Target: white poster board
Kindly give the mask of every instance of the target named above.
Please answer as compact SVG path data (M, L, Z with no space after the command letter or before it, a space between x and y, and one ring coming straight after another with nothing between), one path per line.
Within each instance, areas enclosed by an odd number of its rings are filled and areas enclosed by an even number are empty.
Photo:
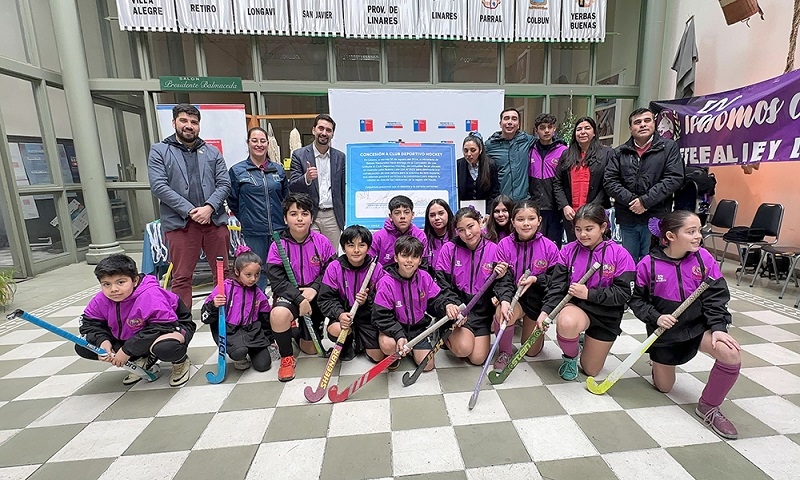
M393 142L400 140L407 143L435 143L446 142L456 144L456 158L462 157L462 142L469 131L479 131L485 140L499 128L499 115L504 106L504 90L412 90L390 89L366 90L328 89L330 112L337 124L333 142L334 148L347 152L347 144Z
M214 145L222 152L226 164L229 168L233 165L247 158L248 150L246 141L247 133L247 124L244 105L208 104L195 105L201 113L200 130L200 136L207 144ZM156 106L161 139L165 138L175 133L172 123L172 109L174 105L161 104Z

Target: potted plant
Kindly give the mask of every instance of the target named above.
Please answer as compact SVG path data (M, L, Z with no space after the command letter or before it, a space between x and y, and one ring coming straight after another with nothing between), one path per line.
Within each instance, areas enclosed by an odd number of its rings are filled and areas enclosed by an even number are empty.
M0 272L0 304L4 309L13 302L14 297L16 290L16 284L13 277L14 271L12 270L4 270Z

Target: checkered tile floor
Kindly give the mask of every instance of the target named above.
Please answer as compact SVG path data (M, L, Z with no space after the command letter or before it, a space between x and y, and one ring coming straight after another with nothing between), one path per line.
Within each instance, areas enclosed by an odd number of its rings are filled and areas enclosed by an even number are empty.
M200 329L189 350L197 367L188 385L177 389L168 387L169 364L157 382L126 387L120 383L126 372L76 357L71 344L30 324L0 324L0 479L263 479L368 479L372 478L507 479L648 479L800 478L800 312L747 291L736 289L730 306L736 327L731 332L744 347L742 375L722 407L741 432L739 441L724 441L701 424L692 411L714 361L702 354L679 370L676 386L668 396L654 391L649 382L650 367L644 358L603 397L587 393L583 381L563 382L556 373L561 353L550 338L539 358L521 363L505 384L493 387L485 381L478 405L470 412L466 406L480 369L466 365L443 351L436 357L437 369L404 388L399 377L413 365L407 359L399 371L381 375L343 404L308 404L301 393L306 385L316 385L325 361L318 358L300 357L296 380L285 384L276 380L276 366L267 373L230 371L225 384L209 386L203 373L215 369L216 351L207 327ZM36 310L49 321L77 333L77 319L89 297L90 291L73 295L74 301ZM601 379L645 338L643 324L626 314L624 334L614 345ZM348 384L372 365L358 358L337 368L330 384Z

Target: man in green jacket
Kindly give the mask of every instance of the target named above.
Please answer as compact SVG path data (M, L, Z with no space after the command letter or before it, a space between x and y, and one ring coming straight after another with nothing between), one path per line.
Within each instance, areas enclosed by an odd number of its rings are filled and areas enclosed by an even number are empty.
M528 174L530 161L530 153L535 137L520 130L520 112L514 108L505 108L500 115L500 131L496 132L486 141L485 146L486 153L497 164L500 187L500 193L508 196L516 202L529 197L529 178Z

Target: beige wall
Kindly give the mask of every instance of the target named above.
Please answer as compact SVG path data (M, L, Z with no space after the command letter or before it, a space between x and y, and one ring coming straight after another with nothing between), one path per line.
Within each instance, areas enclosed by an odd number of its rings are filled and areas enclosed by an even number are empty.
M670 68L686 22L694 14L698 49L695 94L701 95L728 90L759 82L783 74L786 62L793 10L793 2L789 0L758 0L766 16L763 22L757 15L750 18L749 26L743 23L728 26L717 1L669 0L668 4L660 99L674 98L676 75ZM740 167L733 166L712 168L718 180L716 199L731 198L739 201L738 225L749 224L759 204L766 202L783 203L785 212L780 244L800 246L800 161L761 164L760 170L746 176ZM795 67L800 69L800 48L797 49Z

